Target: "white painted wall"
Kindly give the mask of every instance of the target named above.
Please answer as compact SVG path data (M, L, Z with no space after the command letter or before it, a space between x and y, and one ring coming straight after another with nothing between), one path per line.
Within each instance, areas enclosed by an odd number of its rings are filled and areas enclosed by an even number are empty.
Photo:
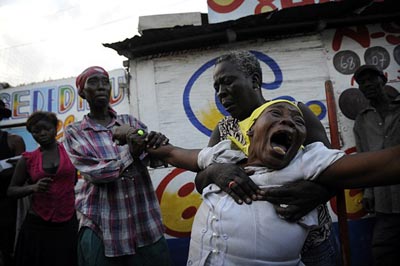
M329 135L329 128L326 108L325 81L330 79L333 83L336 103L344 89L356 86L352 80L355 67L365 63L364 54L370 47L381 46L389 52L390 64L384 70L388 75L391 84L398 89L398 64L394 58L395 45L388 42L388 38L392 33L390 27L379 25L371 25L355 28L326 30L320 34L311 35L266 42L261 40L230 44L202 50L182 52L156 58L141 58L130 62L132 80L130 84L132 93L132 103L140 119L148 125L150 129L160 131L169 137L171 143L187 148L201 148L207 145L209 134L223 115L217 106L212 85L213 59L231 50L251 50L257 53L263 70L264 88L263 93L267 99L271 99L284 96L292 96L295 100L305 102L319 117ZM192 218L172 218L169 211L183 210L194 205L188 198L198 196L193 187L190 192L163 210L164 219L167 219L166 226L180 228L181 232L189 232ZM344 150L355 146L352 134L353 121L343 116L337 104L340 136ZM346 50L352 51L360 57L359 64L353 64L349 74L342 74L332 63L340 57L340 52ZM180 189L190 187L194 177L193 173L185 172L185 178L181 173L167 185L164 192L170 196L177 194ZM347 191L348 212L351 219L356 219L365 215L359 201L362 194L358 192L351 194ZM165 181L175 168L171 167L163 170L151 170L155 186ZM161 205L166 206L167 202L161 200ZM335 221L337 216L331 209ZM340 37L342 32L346 32L344 37ZM189 108L193 114L188 115ZM379 63L385 60L374 60ZM280 72L282 79L277 78ZM272 90L266 89L276 87Z

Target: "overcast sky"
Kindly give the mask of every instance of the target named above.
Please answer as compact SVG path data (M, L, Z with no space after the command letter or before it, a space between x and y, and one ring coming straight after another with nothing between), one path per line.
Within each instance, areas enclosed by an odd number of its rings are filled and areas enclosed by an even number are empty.
M122 63L126 58L117 54L115 50L104 47L102 43L113 43L138 35L138 17L142 16L174 13L195 12L207 13L207 0L63 0L41 0L37 1L25 0L0 0L0 82L7 82L13 86L76 76L88 66L95 65L103 66L107 71L122 67Z

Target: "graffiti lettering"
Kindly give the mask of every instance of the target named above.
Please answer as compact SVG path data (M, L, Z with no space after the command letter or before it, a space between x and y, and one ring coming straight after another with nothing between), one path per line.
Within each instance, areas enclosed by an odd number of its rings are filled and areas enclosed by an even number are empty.
M61 95L59 101L59 108L58 110L60 114L62 114L68 112L72 107L74 102L75 92L74 88L71 86L65 85L67 86L61 86L59 89L60 93L59 94Z
M277 9L277 7L273 4L274 0L258 0L259 4L256 5L255 9L254 14L258 14L272 11Z
M57 129L57 133L56 138L57 140L61 140L63 138L64 134L63 134L66 127L70 124L74 122L75 122L75 116L73 115L69 115L63 120L65 121L59 120L58 122Z
M241 9L247 14L251 14L252 9L254 8L254 14L258 14L268 12L279 9L301 6L314 4L318 4L337 1L342 1L340 0L279 0L259 0L247 1L244 6L244 0L209 0L207 1L209 9L217 13L224 14L231 13Z
M358 55L354 52L349 50L344 50L346 51L341 51L335 54L333 59L333 63L336 70L341 73L346 75L354 73L356 69L360 66L360 59Z
M390 62L390 56L386 49L382 47L370 47L365 51L364 55L364 59L366 64L374 65L379 69L383 70L387 68L389 66Z
M25 118L29 116L29 112L24 112L20 109L23 109L30 106L30 102L28 101L22 100L24 96L28 96L30 95L30 91L22 91L20 92L13 92L12 95L12 102L11 100L10 105L12 112L12 117L19 118Z
M12 111L12 119L25 119L33 112L39 110L54 112L60 114L64 114L73 111L74 103L78 112L85 111L89 109L87 102L80 97L78 97L76 90L73 86L66 84L65 85L46 87L36 87L32 89L13 91L11 95L5 91L0 93L0 98L9 106ZM110 105L113 106L117 105L123 101L125 96L123 88L116 86L116 78L114 77L110 79L112 87L118 89L112 89L110 97ZM118 83L123 83L125 77L121 75L118 79Z
M291 7L300 6L306 5L315 4L315 1L313 0L293 1L295 0L281 0L281 4L282 8L287 8ZM295 2L297 3L294 3Z
M339 29L336 31L332 42L332 47L334 51L337 51L341 49L341 47L344 37L347 37L352 39L358 43L363 47L365 48L370 46L370 41L368 28L366 26L362 25L363 26L357 26L355 30L347 28Z
M214 11L220 13L228 13L233 11L239 7L245 1L243 0L207 0L208 6Z
M120 83L124 83L125 77L118 77L118 81L116 85L115 78L111 78L110 80L113 88L119 88L117 89L111 90L110 100L110 104L113 105L114 105L121 102L123 100L124 94L124 88L119 86Z

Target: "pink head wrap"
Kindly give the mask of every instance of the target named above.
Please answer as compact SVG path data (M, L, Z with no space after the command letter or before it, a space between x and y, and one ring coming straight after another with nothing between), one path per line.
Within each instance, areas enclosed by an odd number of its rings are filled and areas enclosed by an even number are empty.
M97 73L102 74L108 77L109 77L108 72L101 67L99 66L93 66L84 70L76 79L76 85L78 92L79 95L83 98L84 98L82 92L83 89L86 82L87 78Z

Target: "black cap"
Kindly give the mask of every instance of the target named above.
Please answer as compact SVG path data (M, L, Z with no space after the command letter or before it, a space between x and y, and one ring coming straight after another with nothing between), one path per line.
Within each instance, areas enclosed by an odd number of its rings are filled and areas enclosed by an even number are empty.
M11 115L11 110L5 107L4 101L0 100L0 116L1 120L3 118L9 118Z
M370 71L374 72L380 76L386 84L387 80L387 79L383 72L376 67L377 66L371 65L362 65L355 71L354 76L354 78L358 84L359 82L359 80L358 79L362 72L366 71Z

